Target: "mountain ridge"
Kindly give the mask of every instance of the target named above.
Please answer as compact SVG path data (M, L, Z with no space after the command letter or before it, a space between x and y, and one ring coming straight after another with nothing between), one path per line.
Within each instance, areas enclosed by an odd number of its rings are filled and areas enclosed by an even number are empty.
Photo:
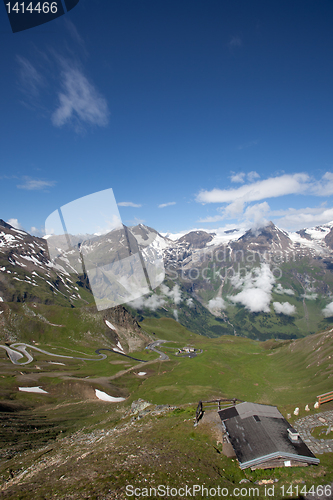
M174 318L189 329L208 336L231 334L243 335L264 340L271 336L279 338L292 338L316 332L318 328L324 328L330 322L332 306L329 302L333 293L333 222L293 233L282 230L270 222L262 228L245 231L234 230L190 231L175 240L167 238L154 229L142 224L127 229L133 251L147 252L151 247L159 258L163 259L166 273L164 283L151 293L125 305L137 319L166 316ZM32 236L2 221L0 225L0 301L17 302L39 302L70 307L80 307L86 304L93 304L93 297L85 273L65 264L71 264L72 255L65 250L55 264L50 261L45 239ZM123 243L121 238L112 238L108 233L102 237L115 255L126 255L118 252Z

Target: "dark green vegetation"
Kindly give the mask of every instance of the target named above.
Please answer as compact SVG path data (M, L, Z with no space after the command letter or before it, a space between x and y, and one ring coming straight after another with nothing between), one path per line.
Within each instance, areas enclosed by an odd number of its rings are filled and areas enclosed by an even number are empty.
M216 317L191 294L192 288L182 285L181 290L183 300L177 307L171 299L165 299L166 303L155 311L147 308L136 309L126 306L129 310L140 322L147 318L162 318L167 317L174 320L177 313L178 322L190 330L200 335L206 336L211 338L218 337L222 335L234 335L234 327L221 318ZM170 280L166 280L166 284L171 290L176 284ZM191 299L191 306L188 305L187 300ZM155 291L158 295L159 290Z
M194 332L214 339L222 335L236 335L262 341L272 338L289 340L304 337L329 327L333 322L333 317L325 318L322 311L331 300L330 294L333 289L333 273L322 260L305 257L290 262L280 261L270 263L270 269L274 275L273 282L267 293L270 298L269 312L252 312L242 304L232 302L232 298L241 292L242 287L237 288L237 280L231 280L235 275L243 279L246 273L255 280L256 273L260 268L260 262L247 262L244 256L245 263L231 262L226 265L213 259L199 263L194 267L186 273L180 268L170 273L171 278L164 281L171 291L176 285L182 295L182 300L177 307L172 299L161 295L159 288L154 292L165 300L163 306L153 310L146 307L137 310L131 309L132 314L140 321L146 318L176 317L181 324ZM292 314L277 313L273 306L273 302L288 303L295 308ZM219 297L224 300L225 308L208 309L209 302ZM259 287L265 288L262 283Z
M327 439L331 440L332 438L332 433L328 427L329 426L318 426L313 429L311 435L317 439ZM326 432L329 431L331 432Z
M333 408L333 403L327 403L317 411L312 408L317 395L332 390L333 359L333 340L330 332L324 332L301 339L259 342L251 339L225 335L217 338L208 338L192 332L170 318L149 318L141 324L147 343L152 339L164 339L168 341L159 348L170 356L170 361L158 361L158 354L144 349L143 345L130 355L150 362L139 363L109 351L107 359L100 361L86 361L52 357L29 350L34 358L33 363L23 366L14 366L9 360L4 350L0 349L0 390L1 398L0 417L1 459L0 474L2 479L1 498L10 499L126 499L126 484L138 487L163 485L177 488L197 484L210 487L259 487L259 495L253 498L265 498L264 487L255 483L264 479L278 479L275 488L289 484L310 485L326 484L333 480L332 454L320 455L321 464L315 467L261 471L240 471L237 462L225 457L214 430L206 423L193 428L194 413L199 399L226 398L236 397L248 401L276 405L285 416L299 406L301 418L308 414L303 408L309 403L312 414ZM89 308L73 309L54 306L2 303L1 342L37 342L40 348L62 354L95 358L95 349L112 347L116 341L111 330L105 325L102 315ZM150 402L154 411L157 405L171 405L168 411L151 412L139 419L130 412L132 402L140 398ZM192 358L173 356L174 348L192 346L203 352ZM95 398L95 388L114 396L127 398L121 403L103 402ZM48 394L23 393L17 390L22 386L41 386ZM130 335L124 331L120 341L125 348L140 335L132 331ZM246 478L251 482L240 486L239 481ZM282 498L277 488L275 498ZM65 363L59 366L50 361Z

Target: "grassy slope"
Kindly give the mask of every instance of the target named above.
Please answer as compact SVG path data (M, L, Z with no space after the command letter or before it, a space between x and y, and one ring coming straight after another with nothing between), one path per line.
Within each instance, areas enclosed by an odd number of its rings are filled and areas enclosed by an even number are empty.
M175 486L204 483L210 486L238 487L240 479L247 477L252 481L262 478L279 477L279 484L289 484L296 479L318 484L332 480L331 454L321 456L321 466L307 469L278 469L274 471L241 472L237 464L223 456L209 429L204 427L193 428L193 416L198 400L216 397L234 397L254 402L277 405L284 415L299 405L303 417L305 404L313 405L316 395L331 390L333 343L330 333L312 335L294 342L273 340L263 343L244 338L227 336L211 339L193 333L170 318L144 320L142 328L154 336L169 341L160 348L169 354L170 361L141 365L147 376L137 377L139 368L115 379L110 379L120 370L139 364L117 355L100 362L65 361L66 367L47 364L45 355L36 355L36 362L23 368L12 365L0 351L1 392L5 405L2 409L2 447L5 453L0 471L3 479L14 478L7 489L2 492L3 498L19 499L66 498L125 498L124 489L126 484L144 485L148 479L151 485L164 484ZM90 354L97 348L109 343L99 321L83 311L41 307L40 312L48 321L66 325L65 329L51 326L32 317L35 323L23 322L17 340L31 341L36 330L41 344L79 350ZM142 398L154 404L171 404L181 408L168 415L147 417L133 423L127 413L130 402ZM24 394L17 391L21 371L32 377L41 377L36 384L50 391L49 395ZM124 395L128 400L118 405L96 401L93 388L99 388L113 395ZM172 355L173 348L191 345L204 351L195 358L178 358ZM156 359L158 354L145 351L134 355L142 359ZM70 375L71 379L61 378L65 371ZM21 478L20 473L30 467L28 473ZM21 326L17 309L16 326ZM124 364L111 364L116 359ZM13 431L8 435L8 422ZM29 433L21 431L29 425ZM19 410L8 413L8 408Z
M215 339L207 339L190 332L170 319L153 320L149 319L142 323L145 330L156 333L160 338L177 341L181 336L189 343L204 352L193 359L186 358L180 359L173 357L171 362L163 363L163 384L156 382L156 378L146 380L139 392L146 397L150 396L155 402L170 394L169 400L177 402L187 402L216 397L236 397L240 399L281 406L289 410L315 401L317 395L329 391L332 386L329 377L333 372L333 365L328 357L333 355L333 340L331 335L318 334L295 341L270 341L263 343L244 338L225 336ZM162 368L156 368L156 372L160 373ZM326 353L319 356L318 352ZM320 351L316 351L320 346Z
M110 408L106 403L81 404L67 402L52 413L55 420L62 419L63 432L52 443L37 450L23 452L19 456L19 460L9 459L5 467L0 470L3 479L13 478L3 485L2 498L14 500L77 499L125 499L125 485L132 485L139 488L163 485L175 488L200 484L209 488L218 487L232 489L236 487L257 488L259 493L255 498L265 499L264 486L257 487L255 480L277 478L275 499L283 498L279 493L282 485L289 487L291 483L309 486L326 483L332 479L332 474L326 472L329 465L328 456L323 456L321 465L317 467L292 469L286 468L273 471L241 471L236 462L221 455L221 447L212 436L209 428L204 426L193 429L193 411L185 407L160 416L148 416L134 423L120 407L110 412ZM66 431L66 423L74 418L80 414L80 423L85 428L74 433ZM239 481L246 478L252 482L240 486ZM44 407L44 415L50 414L50 408ZM210 498L207 494L196 498Z

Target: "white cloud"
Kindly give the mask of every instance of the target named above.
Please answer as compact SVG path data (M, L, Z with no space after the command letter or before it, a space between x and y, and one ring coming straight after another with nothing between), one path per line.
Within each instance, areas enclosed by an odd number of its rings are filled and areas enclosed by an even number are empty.
M279 294L295 295L294 294L296 293L291 289L287 289L283 288L281 284L278 284L275 290L274 291Z
M233 287L237 289L241 289L243 285L245 280L241 277L240 273L238 273L234 275L230 278L230 281Z
M129 207L138 208L143 206L140 204L136 204L132 202L122 202L118 203L118 206Z
M281 303L277 302L273 302L273 306L275 311L277 314L292 315L294 314L296 310L295 306L291 304L288 302Z
M247 179L251 182L252 182L256 179L260 178L260 176L256 171L252 171L247 174Z
M303 193L309 190L310 183L309 182L310 179L308 175L304 173L290 175L287 174L277 177L259 181L249 184L244 185L236 189L221 190L216 188L210 191L201 191L197 196L196 201L203 203L232 203L239 199L242 203L261 200L266 198L277 197L289 194Z
M234 218L242 215L244 210L245 203L244 200L240 199L235 199L235 200L224 208L220 207L219 210L221 210L223 213L224 218Z
M188 298L186 301L187 306L191 308L194 307L194 302L192 298Z
M135 308L139 309L146 308L150 309L154 311L166 304L166 298L170 298L176 306L182 301L182 294L178 285L176 284L173 289L169 289L166 285L162 284L159 288L161 295L153 294L148 297L140 297L130 302L129 301L129 305Z
M273 217L278 217L277 224L281 227L295 230L318 225L324 224L333 220L333 208L328 208L324 206L318 207L309 207L298 209L290 208L286 210L280 210L272 211L270 215Z
M134 226L141 224L143 224L147 221L145 220L140 218L134 217L134 219L132 220L126 220L127 225Z
M225 302L222 297L218 297L214 299L211 299L208 303L208 309L212 311L212 310L216 309L223 310L227 307L226 306Z
M163 208L169 206L175 205L177 203L175 202L169 202L167 203L166 203L158 205L158 208Z
M250 224L253 230L260 229L258 228L264 227L268 224L268 220L265 216L270 212L270 208L267 202L262 202L264 203L257 204L247 207L244 213L245 220Z
M79 33L76 26L67 18L62 21L70 34L72 38L69 46L65 43L58 46L62 53L52 48L44 51L39 49L34 51L34 63L21 56L16 57L19 71L19 88L29 99L29 107L37 108L41 115L51 117L52 122L57 128L69 124L78 132L84 131L84 125L106 126L108 123L109 113L107 101L98 91L95 86L84 73L79 58L80 54L87 57L88 53L86 49L84 40ZM50 96L57 97L57 103L50 112L49 105Z
M246 307L249 311L254 312L264 312L269 313L270 311L269 307L270 301L270 295L265 291L255 287L251 288L249 287L233 297L229 297L230 300L236 303L239 303Z
M174 316L177 322L178 320L179 322L179 318L177 309L174 309L173 312Z
M40 90L44 85L44 80L42 76L33 65L32 63L25 58L21 56L17 56L17 60L19 65L20 81L20 89L27 95L31 98L38 98Z
M20 230L24 230L23 226L19 223L18 219L12 218L10 219L8 219L7 222L9 224L13 227Z
M316 293L307 293L303 295L302 296L302 297L308 300L316 300L318 296L318 294Z
M157 294L153 294L147 298L143 297L141 297L130 302L129 301L129 305L133 307L138 309L147 308L154 311L161 307L165 304L165 299Z
M229 48L240 47L242 46L242 41L240 37L238 36L233 36L228 43Z
M314 183L312 187L312 194L319 196L329 196L333 194L333 173L331 172L327 172L323 175L322 179Z
M104 222L105 226L101 226L96 223L93 227L93 234L100 236L101 235L106 234L110 232L116 228L122 227L122 222L120 217L116 214L109 214L109 219L105 218Z
M35 236L41 237L45 236L45 228L39 229L33 226L30 229L30 234L34 235Z
M238 277L238 287L243 286L243 290L236 295L227 297L234 303L239 303L243 305L252 312L265 312L269 313L270 311L269 304L270 306L272 288L275 282L274 276L270 269L268 264L262 264L261 267L254 270L255 274L254 276L250 271L244 278Z
M257 140L252 140L254 141L250 141L240 145L238 147L239 150L246 149L253 146L258 144L260 142Z
M58 107L52 116L52 121L55 126L60 127L68 123L73 124L77 130L83 122L91 125L106 126L108 123L108 118L109 114L107 102L97 91L94 87L77 67L70 67L69 64L62 62L65 67L61 73L61 80L62 92L58 93L59 103Z
M256 179L260 178L260 176L256 171L252 171L247 173L243 172L237 173L231 172L232 175L230 176L231 182L238 183L244 183L245 181L245 176L249 182L253 182Z
M182 300L182 294L180 290L178 285L175 285L171 291L170 291L169 295L173 300L175 304L179 304Z
M69 20L68 16L65 16L62 21L73 39L82 50L86 53L85 43L83 39L80 35L75 25Z
M322 310L324 317L329 317L333 316L333 302L332 302L329 304Z
M221 221L225 219L225 216L221 215L217 215L215 216L208 216L205 218L201 218L196 222L203 223L209 223Z
M242 172L237 174L232 174L230 178L231 180L231 182L238 183L244 183L245 174L246 173Z
M221 203L222 205L217 209L221 214L204 218L198 222L216 222L228 218L241 218L246 222L261 226L267 223L266 215L271 219L275 217L276 223L281 227L293 229L322 224L333 220L333 208L327 208L323 206L314 208L279 210L271 211L269 205L265 202L248 206L252 202L294 194L316 196L328 196L333 194L333 173L327 171L319 180L315 180L305 173L287 174L247 183L236 188L203 190L197 195L196 201L200 203ZM239 173L231 176L232 182L241 182L246 178L250 181L259 178L258 172L252 171L247 174Z
M25 180L24 184L17 185L17 188L21 189L30 190L46 190L44 189L48 187L52 187L57 183L54 181L46 181L38 179L32 179L28 177L25 177L24 180Z
M180 303L182 300L182 294L180 290L179 285L177 284L171 289L169 289L166 285L162 284L160 287L160 291L166 296L171 298L176 305Z

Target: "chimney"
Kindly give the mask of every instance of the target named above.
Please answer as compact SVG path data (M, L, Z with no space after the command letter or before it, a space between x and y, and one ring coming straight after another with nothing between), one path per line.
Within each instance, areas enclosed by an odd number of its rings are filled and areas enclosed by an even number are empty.
M291 442L297 442L299 439L299 434L296 430L292 428L287 428L288 436Z

